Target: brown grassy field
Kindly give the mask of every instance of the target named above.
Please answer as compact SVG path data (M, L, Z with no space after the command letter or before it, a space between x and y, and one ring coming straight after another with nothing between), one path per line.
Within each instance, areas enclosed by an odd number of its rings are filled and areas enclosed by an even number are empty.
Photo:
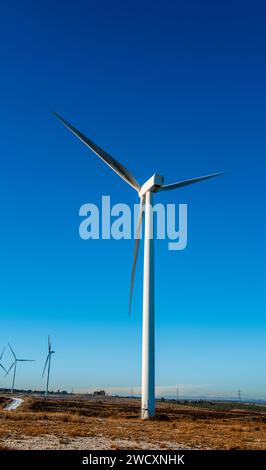
M139 411L140 403L138 399L109 398L97 399L90 399L83 397L53 398L43 399L30 397L23 397L24 401L21 407L13 411L5 411L3 408L9 399L0 396L0 447L20 449L175 449L266 449L266 409L262 408L256 411L252 408L228 404L224 407L215 405L206 407L202 404L195 406L176 404L158 403L156 418L148 421L139 420Z
M10 398L7 396L0 396L0 409L4 408L10 401Z

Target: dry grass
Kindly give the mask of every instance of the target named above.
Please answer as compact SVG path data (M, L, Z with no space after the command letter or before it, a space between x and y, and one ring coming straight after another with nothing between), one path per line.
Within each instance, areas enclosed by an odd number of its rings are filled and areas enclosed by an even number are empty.
M9 447L6 446L2 444L0 444L0 451L3 450L9 450Z
M7 407L8 402L9 404L11 400L9 397L5 396L0 396L0 409L3 409L6 405Z
M24 436L34 437L48 435L58 436L62 441L76 437L107 438L112 443L109 448L118 448L117 441L124 440L135 443L137 449L144 445L154 445L158 448L173 448L179 445L189 448L210 449L266 449L266 413L245 410L235 410L220 411L175 404L170 406L162 403L158 404L158 412L156 418L148 421L139 420L139 399L115 399L89 400L81 398L77 399L43 399L28 397L18 410L9 412L0 410L0 441L5 445L10 437L18 439Z

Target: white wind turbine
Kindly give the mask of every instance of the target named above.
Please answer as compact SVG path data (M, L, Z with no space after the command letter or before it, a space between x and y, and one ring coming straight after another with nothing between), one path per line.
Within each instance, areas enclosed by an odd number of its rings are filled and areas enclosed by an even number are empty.
M53 351L51 345L50 336L48 336L48 352L42 375L43 378L46 368L48 363L47 378L46 385L45 396L49 395L48 394L49 386L50 370L51 360L51 355L55 353L54 349Z
M17 366L17 362L33 362L36 360L26 359L18 359L15 354L10 344L8 343L10 349L14 357L14 361L11 365L6 374L6 377L14 366L13 378L12 380L11 393L13 393L15 383L16 371Z
M155 174L141 186L130 172L120 163L56 113L52 113L77 137L110 167L137 192L140 198L140 209L135 238L134 255L131 278L129 309L131 311L132 298L136 266L143 214L145 213L144 256L143 297L143 318L142 341L142 387L141 416L144 420L154 415L155 409L155 349L154 289L154 258L153 215L153 196L155 192L177 189L192 184L224 174L224 172L216 173L166 185L163 184L164 180L162 176Z

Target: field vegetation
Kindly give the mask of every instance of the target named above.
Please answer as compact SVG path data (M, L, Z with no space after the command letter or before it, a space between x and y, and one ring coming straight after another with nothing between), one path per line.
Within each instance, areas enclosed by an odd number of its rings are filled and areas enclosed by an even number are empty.
M217 404L205 403L190 404L168 403L158 403L156 418L146 421L142 421L139 416L140 403L138 399L114 398L109 397L96 399L81 396L44 398L26 396L21 407L13 411L5 411L4 407L7 402L7 397L0 397L0 445L5 448L14 448L69 449L73 448L98 449L231 449L266 449L266 409L262 406L255 409L236 403Z

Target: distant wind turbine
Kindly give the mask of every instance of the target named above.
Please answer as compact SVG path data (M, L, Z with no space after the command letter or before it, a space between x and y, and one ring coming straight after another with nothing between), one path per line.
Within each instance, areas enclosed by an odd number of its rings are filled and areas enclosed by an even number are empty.
M154 286L154 235L153 228L154 224L153 205L153 196L155 192L177 189L189 185L221 175L222 173L216 173L208 175L164 185L164 179L161 175L155 174L141 186L136 180L132 173L128 170L120 163L59 115L53 111L53 114L79 139L137 192L140 198L140 210L135 239L134 255L131 279L129 307L129 313L131 310L132 299L136 266L138 254L141 229L143 214L145 214L144 255L143 299L143 319L142 342L142 388L141 417L144 419L154 415L155 409L155 351Z
M1 362L5 349L5 347L4 347L2 352L0 356L0 367L6 372L7 372L5 368L2 364Z
M18 359L15 354L10 344L8 343L10 349L14 357L14 361L11 365L7 372L6 373L6 377L14 366L12 384L11 389L11 393L13 393L14 388L15 384L16 370L17 366L17 362L34 362L34 360L28 359Z
M46 386L45 396L49 395L48 394L49 386L50 370L51 360L51 355L56 352L54 350L53 352L51 345L50 336L48 336L48 352L42 375L43 378L46 368L48 363L47 377Z

